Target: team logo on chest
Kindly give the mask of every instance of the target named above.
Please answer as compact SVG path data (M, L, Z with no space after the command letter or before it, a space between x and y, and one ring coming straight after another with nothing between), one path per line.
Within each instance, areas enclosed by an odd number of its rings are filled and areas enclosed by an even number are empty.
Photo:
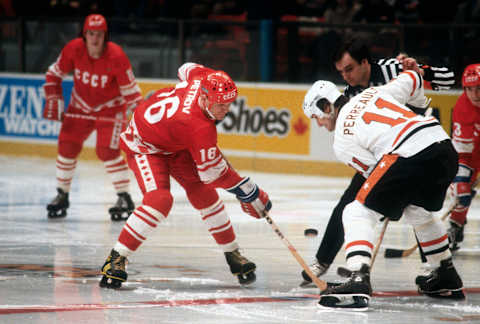
M80 71L77 67L74 71L74 77L81 82L86 85L88 85L93 88L105 88L106 85L108 81L108 75L102 74L91 74L90 72L86 71Z

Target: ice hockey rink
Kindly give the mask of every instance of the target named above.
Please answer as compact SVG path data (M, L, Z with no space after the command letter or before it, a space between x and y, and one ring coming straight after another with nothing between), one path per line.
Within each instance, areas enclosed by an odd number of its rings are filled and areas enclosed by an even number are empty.
M383 254L385 247L407 248L415 244L411 228L402 222L390 223L372 271L373 297L367 312L325 311L317 308L318 288L299 288L301 267L265 220L257 220L243 213L233 196L223 191L219 193L224 199L244 255L257 264L257 281L249 287L241 287L229 271L224 256L201 222L199 215L188 203L182 189L172 181L175 204L168 218L131 258L128 266L129 280L120 290L101 289L98 285L100 268L117 238L124 223L112 223L107 212L116 197L100 162L79 161L70 196L71 206L65 219L47 220L45 207L55 194L55 163L54 159L0 156L0 313L0 323L210 323L344 323L480 323L480 198L474 199L462 248L454 257L457 268L463 279L468 299L460 302L439 300L417 295L414 281L417 274L422 273L418 253L402 259L384 259ZM273 203L272 217L283 233L309 264L312 260L332 209L348 184L350 179L308 176L280 175L242 171L241 175L249 175L268 192ZM344 263L343 249L331 269L322 279L333 281L339 280L335 270ZM132 192L136 205L142 200L132 175ZM303 236L306 228L317 228L320 234L313 239Z

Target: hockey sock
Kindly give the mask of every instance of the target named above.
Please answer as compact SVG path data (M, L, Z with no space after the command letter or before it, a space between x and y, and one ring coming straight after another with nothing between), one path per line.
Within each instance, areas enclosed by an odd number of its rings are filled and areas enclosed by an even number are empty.
M74 159L69 159L62 156L58 154L56 162L56 169L57 187L60 188L65 192L69 192L72 180L75 170L77 161Z
M225 210L225 207L222 200L219 199L212 205L206 208L200 210L202 220L206 225L210 233L221 248L225 252L231 252L238 248L238 245L235 240L236 238L232 225L228 216Z
M124 192L128 192L130 183L127 163L121 155L119 157L112 160L107 161L103 162L107 173L109 174L115 189L117 193Z
M147 205L141 205L135 209L126 222L119 236L118 241L115 246L114 249L120 253L120 255L127 257L137 249L148 237L154 230L166 217L159 211Z

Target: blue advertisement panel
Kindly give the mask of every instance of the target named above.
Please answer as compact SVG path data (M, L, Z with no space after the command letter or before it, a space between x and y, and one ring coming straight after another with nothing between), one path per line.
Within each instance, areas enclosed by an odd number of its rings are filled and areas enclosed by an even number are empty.
M56 140L60 129L61 123L44 119L42 117L42 112L45 101L45 97L43 87L45 80L43 75L40 76L7 74L0 74L0 137L4 137L26 139ZM62 84L63 88L63 95L65 99L65 104L67 107L73 85L73 81L71 80L64 80Z

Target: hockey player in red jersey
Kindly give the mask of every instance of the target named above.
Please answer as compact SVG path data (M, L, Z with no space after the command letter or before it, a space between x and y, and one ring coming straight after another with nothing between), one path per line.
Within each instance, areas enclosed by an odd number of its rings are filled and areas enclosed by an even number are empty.
M256 218L261 218L272 207L268 195L247 177L241 177L226 160L217 144L217 133L215 122L222 120L230 109L230 104L237 98L237 87L224 71L216 71L194 63L186 63L177 70L180 81L175 87L159 90L137 108L126 131L121 134L122 148L126 153L129 166L134 173L143 195L142 205L136 208L124 226L114 247L102 268L101 287L118 288L127 278L125 267L126 260L152 233L159 224L168 216L173 203L173 198L170 192L170 175L183 187L192 206L199 211L200 215L216 242L223 250L231 272L238 277L240 284L249 284L255 281L255 264L240 254L234 231L223 202L219 197L216 188L222 188L235 195L240 202L243 211Z
M49 218L65 217L69 202L69 192L77 161L84 142L93 131L97 130L96 154L103 163L106 171L110 176L118 198L116 204L108 210L113 221L125 220L134 209L134 205L129 193L129 176L127 163L120 153L120 134L126 127L127 110L132 111L143 100L128 58L119 45L107 40L107 22L102 15L94 14L86 17L81 37L73 39L64 47L56 61L49 68L46 74L46 82L44 86L46 102L43 113L44 118L62 122L58 143L58 154L56 162L57 190L58 194L47 207ZM64 102L61 83L63 78L71 71L73 75L74 85L66 115L64 111Z
M428 262L433 268L429 274L418 276L416 282L419 292L431 297L457 299L465 298L462 281L455 269L449 248L446 229L440 219L433 217L432 212L440 210L447 190L457 171L458 157L449 137L434 117L417 115L405 105L423 106L427 100L423 90L423 79L418 72L408 70L386 85L368 88L350 100L341 94L333 83L326 81L317 81L306 94L303 107L305 114L316 120L318 125L335 132L333 148L338 159L364 175L366 179L353 201L344 208L343 217L347 271L343 271L349 278L345 283L328 287L321 295L319 303L320 307L367 309L372 292L370 278L370 269L374 240L374 229L377 221L385 216L394 222L402 217L413 226Z
M459 155L459 167L458 172L452 183L452 192L458 202L450 216L450 224L449 233L451 244L451 249L454 251L460 248L460 244L463 240L463 232L469 207L472 199L475 194L475 190L472 186L477 179L480 166L480 136L478 132L478 127L480 124L480 64L471 64L465 68L462 78L462 84L464 91L457 101L453 110L452 121L453 128L452 133L453 143Z

